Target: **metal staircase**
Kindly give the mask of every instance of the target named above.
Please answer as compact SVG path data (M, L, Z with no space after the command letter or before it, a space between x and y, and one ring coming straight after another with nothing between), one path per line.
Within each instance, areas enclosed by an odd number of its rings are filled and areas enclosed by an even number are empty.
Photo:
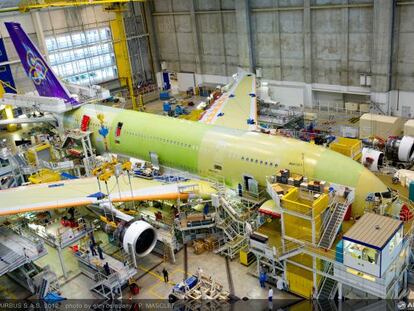
M324 276L321 282L321 284L318 293L318 300L325 300L334 299L338 286L337 281L331 278ZM327 274L333 274L333 264L331 263L330 262L324 272Z
M230 241L231 240L235 239L239 234L236 231L232 226L232 219L229 217L227 218L223 220L222 219L218 220L217 224L216 224L218 228L222 229L224 233Z
M94 291L107 299L115 300L122 299L122 289L118 274L113 272L111 275L107 276L100 272L98 272L96 276L98 282L93 285L90 290Z
M217 250L213 251L217 254L221 254L233 259L242 248L246 246L247 240L245 236L244 237L244 232L239 232L233 227L234 223L231 217L227 216L227 218L223 219L219 217L216 221L217 228L221 229L224 234L224 244L220 246Z
M245 227L244 222L237 218L237 213L231 205L225 198L221 197L220 200L221 205L221 209L219 213L216 213L216 226L223 231L224 235L224 242L215 252L216 254L220 254L228 257L232 260L239 252L239 251L247 245L247 239L245 235Z
M329 249L332 245L338 232L341 225L344 219L348 206L342 203L337 202L324 230L320 240L318 244L318 247Z
M16 269L28 262L27 258L23 255L17 253L11 249L6 246L7 245L0 244L0 276L9 272L11 272Z
M247 246L247 241L245 237L240 235L238 235L238 236L231 240L226 242L224 244L214 251L215 254L218 254L223 255L230 258L230 259L234 259L240 251L242 249Z

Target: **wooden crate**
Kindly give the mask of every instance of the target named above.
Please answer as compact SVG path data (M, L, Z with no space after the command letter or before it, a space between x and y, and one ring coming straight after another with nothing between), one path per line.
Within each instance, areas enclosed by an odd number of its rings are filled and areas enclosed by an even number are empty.
M197 240L193 242L193 245L194 253L198 255L199 254L203 253L206 250L205 247L204 241L199 241Z

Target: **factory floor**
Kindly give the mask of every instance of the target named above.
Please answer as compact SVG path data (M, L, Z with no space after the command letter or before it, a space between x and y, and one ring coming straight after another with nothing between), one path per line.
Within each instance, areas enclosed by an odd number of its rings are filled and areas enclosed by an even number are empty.
M152 299L163 299L167 298L171 290L172 286L195 273L200 266L204 274L211 277L217 282L223 285L225 289L229 291L239 298L247 297L250 299L266 299L268 290L260 288L258 279L248 274L249 268L242 265L236 260L228 261L223 257L209 252L205 252L199 255L194 254L192 248L187 248L187 261L185 261L185 251L182 250L176 254L176 264L166 263L164 264L162 258L154 255L147 256L140 261L140 270L137 277L138 284L141 288L141 293L131 298ZM296 297L288 293L275 290L275 299L291 299ZM165 267L169 273L169 283L164 283L161 270ZM185 273L185 267L187 263L187 273ZM131 296L126 289L126 295Z
M136 279L141 291L138 295L132 295L127 287L123 291L123 299L167 299L172 287L197 271L198 267L202 268L205 275L212 276L215 281L223 285L225 289L229 291L239 298L247 297L251 299L267 299L268 288L260 288L258 279L248 274L249 268L242 265L236 260L227 262L224 257L207 252L199 255L194 254L189 246L187 254L187 275L185 271L184 249L176 253L176 263L163 263L163 259L156 255L151 254L139 260L139 267ZM98 299L102 297L89 290L95 282L79 272L76 259L71 251L64 251L63 256L65 265L69 271L67 280L63 278L57 252L48 248L49 254L36 262L41 266L48 264L59 276L61 285L60 290L63 296L69 299ZM0 280L0 299L23 299L31 297L31 294L6 276L2 276ZM274 289L274 299L297 299L294 295ZM169 273L169 283L164 283L161 270L165 267Z
M140 288L140 293L132 297L128 287L123 292L123 298L146 299L167 299L172 287L197 271L199 266L207 276L212 276L215 281L223 285L226 290L240 298L247 297L251 299L266 298L268 290L260 288L257 278L247 273L252 267L246 267L240 264L237 259L228 262L224 257L209 252L205 252L199 255L194 254L193 249L190 245L187 249L187 259L185 259L185 249L180 250L176 255L176 263L165 263L161 257L151 254L139 260L137 274L135 278ZM80 272L77 260L71 247L62 250L62 261L67 274L67 279L64 276L57 250L49 245L45 244L48 254L34 263L42 268L49 266L52 271L56 273L60 286L60 291L63 297L70 299L83 298L98 299L102 297L90 290L94 282ZM1 276L0 281L0 299L25 299L31 297L31 293L6 276ZM96 230L94 234L96 242L100 241L104 252L114 257L119 257L120 253L119 248L109 243L107 235L102 230ZM288 293L274 290L274 298L295 299L296 297ZM58 221L47 227L49 233L64 229ZM164 283L161 270L165 267L169 273L170 283ZM270 230L273 224L268 222L262 229L266 235L277 230Z

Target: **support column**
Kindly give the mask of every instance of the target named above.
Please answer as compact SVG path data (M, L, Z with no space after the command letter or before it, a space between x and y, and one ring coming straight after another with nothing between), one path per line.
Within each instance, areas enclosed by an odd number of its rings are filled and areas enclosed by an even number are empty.
M235 1L236 15L236 24L238 32L238 44L239 62L239 66L248 71L253 72L255 67L252 45L252 40L250 16L249 0L239 0Z
M219 0L218 3L220 11L220 28L222 43L222 49L224 65L224 74L225 76L229 76L228 70L227 55L225 40L225 30L224 25L222 8L221 1Z
M169 3L169 10L171 14L170 17L172 20L173 29L173 33L175 44L176 49L177 63L178 67L174 70L181 73L181 65L180 56L178 39L177 32L177 27L176 27L174 11L173 4L173 0L170 0Z
M195 6L194 1L196 0L190 0L190 17L192 28L192 34L194 46L194 52L196 69L196 73L201 74L202 74L201 54L200 47L199 32L198 30L196 17L195 10Z
M149 45L152 62L154 78L155 80L156 74L156 73L161 71L160 61L159 50L158 44L155 35L155 30L154 19L152 15L152 11L153 1L146 1L141 4L143 4L145 21L146 31L149 35Z
M343 294L342 289L343 291L342 284L343 283L338 282L338 299L340 302L343 298Z
M132 78L132 71L129 52L127 42L124 22L123 13L123 6L113 10L114 11L116 18L110 22L111 32L112 30L113 45L118 71L118 75L121 82L121 87L127 87L129 92L130 97L132 102L132 106L133 110L137 110L138 108L134 91L134 86Z
M44 34L44 32L41 20L39 11L35 10L37 11L31 11L31 15L34 26L36 33L38 41L38 46L45 57L47 61L49 61L49 57L47 47L46 49L46 44Z
M316 293L316 297L318 297L319 293L318 290L317 275L316 270L317 268L316 263L316 259L313 255L312 257L313 271L313 286L314 288Z
M281 81L283 80L282 61L282 50L281 45L282 47L281 40L281 32L280 27L281 29L280 20L280 13L278 10L274 12L275 15L273 21L274 19L274 26L273 30L277 37L278 47L278 51L279 57L275 59L276 64L274 65L278 66L275 71L275 79ZM279 0L274 0L273 3L273 7L278 9L279 5Z
M347 86L349 79L349 48L348 50L349 44L349 10L347 6L349 0L343 0L344 7L342 9L342 30L341 28L342 34L341 33L342 41L341 62L340 77L341 85Z
M311 13L310 4L311 0L304 0L303 24L304 47L304 81L307 83L312 83L312 49L311 18Z
M372 85L371 89L376 92L387 92L390 90L392 79L391 72L392 74L392 61L391 63L392 56L393 42L392 37L394 17L395 0L377 0L373 2L374 6L373 23L373 37L372 60Z
M63 274L66 280L67 277L67 273L66 270L62 256L62 251L60 247L61 246L57 246L57 250L59 259L61 266Z

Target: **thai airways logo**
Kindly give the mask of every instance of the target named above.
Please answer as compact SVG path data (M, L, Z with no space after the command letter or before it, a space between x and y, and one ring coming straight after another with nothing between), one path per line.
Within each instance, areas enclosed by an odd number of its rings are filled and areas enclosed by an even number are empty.
M46 79L46 74L47 76L48 69L43 60L36 56L32 50L26 46L25 45L26 51L26 59L27 63L29 66L29 76L36 85L40 85L42 81Z

